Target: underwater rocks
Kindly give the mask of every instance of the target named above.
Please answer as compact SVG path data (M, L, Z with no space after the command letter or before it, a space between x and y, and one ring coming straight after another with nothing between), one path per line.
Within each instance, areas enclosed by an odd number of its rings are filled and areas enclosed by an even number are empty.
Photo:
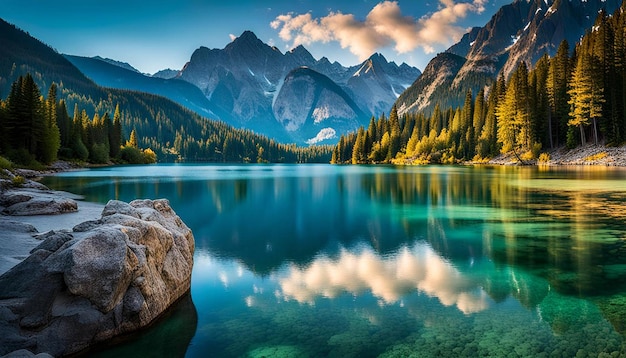
M0 277L0 356L24 349L36 354L43 353L59 356L76 353L121 334L133 332L147 326L189 291L193 261L194 243L193 234L172 209L167 200L135 200L129 204L111 200L104 209L100 219L79 224L71 230L51 231L41 235L44 241L31 251L31 255Z

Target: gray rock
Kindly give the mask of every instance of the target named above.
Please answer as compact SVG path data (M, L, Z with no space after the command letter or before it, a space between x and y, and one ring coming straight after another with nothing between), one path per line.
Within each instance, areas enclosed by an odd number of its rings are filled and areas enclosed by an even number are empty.
M56 251L68 241L72 240L73 236L67 232L60 232L50 231L40 235L35 235L36 239L43 240L42 243L30 251L31 254L38 250L44 250L52 252Z
M139 218L139 214L136 209L129 204L121 201L115 200L110 200L107 204L103 210L102 215L103 217L112 215L116 214L127 215L132 217Z
M2 357L3 358L54 358L49 354L45 353L35 354L25 349L21 349L8 354Z
M12 232L33 234L37 232L36 228L32 225L25 223L20 222L11 220L6 217L0 217L0 229L4 232L10 231Z
M147 326L189 290L193 263L194 240L191 232L170 207L167 200L139 200L129 203L112 201L105 207L101 219L78 225L72 232L52 231L41 235L42 242L33 250L30 256L0 277L0 354L22 354L14 352L24 348L33 353L47 352L55 356L72 354L121 334L132 332Z
M60 192L46 191L35 189L22 188L18 190L8 190L0 195L0 204L4 207L3 214L18 216L41 215L51 215L71 212L75 212L79 209L76 201Z
M7 193L3 194L0 198L0 202L3 206L8 207L20 203L26 202L32 199L36 195L33 193L18 191L14 191Z
M31 180L27 180L21 187L24 188L42 190L50 190L48 187L36 181Z
M34 178L39 176L42 174L39 172L34 170L26 169L18 168L20 169L15 169L15 175L18 175L27 178Z
M108 312L119 303L133 278L132 274L138 264L138 260L126 243L127 236L117 228L105 227L87 232L86 237L82 238L71 247L71 265L65 272L64 279L69 291L73 294L86 297L103 312Z

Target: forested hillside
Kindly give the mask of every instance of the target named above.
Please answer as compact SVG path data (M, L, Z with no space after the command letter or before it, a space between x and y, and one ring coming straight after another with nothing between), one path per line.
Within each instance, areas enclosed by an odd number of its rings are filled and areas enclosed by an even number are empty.
M114 115L117 106L124 138L128 138L134 129L139 147L152 149L160 160L172 160L232 162L329 162L331 147L315 147L305 148L282 144L249 131L236 129L224 123L205 119L173 102L161 97L144 93L103 88L96 85L82 74L68 61L54 50L10 24L0 20L0 98L7 98L11 91L11 84L30 74L35 84L42 89L50 88L54 82L56 89L56 100L64 100L66 109L78 108L82 118L82 111L95 124L95 119Z
M626 141L626 13L623 5L613 15L601 11L593 27L571 51L567 41L562 42L555 57L543 56L533 65L521 62L508 80L502 76L485 90L475 93L467 90L463 106L452 108L441 108L437 105L431 116L418 113L398 116L395 105L388 118L372 119L368 128L341 138L333 153L333 163L369 163L392 162L397 163L450 162L491 158L501 153L514 153L521 161L537 158L542 151L565 145L571 148L588 142L618 145Z

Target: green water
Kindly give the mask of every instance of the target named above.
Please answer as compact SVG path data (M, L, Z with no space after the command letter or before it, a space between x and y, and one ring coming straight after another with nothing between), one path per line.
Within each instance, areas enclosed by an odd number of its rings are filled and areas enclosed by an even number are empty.
M45 180L46 185L84 195L88 200L106 203L109 199L168 198L173 208L194 232L196 245L191 297L149 331L120 346L99 352L100 356L277 357L365 357L369 356L426 357L458 356L532 357L626 356L626 170L602 168L541 169L537 168L342 166L318 165L193 165L121 166L66 173Z

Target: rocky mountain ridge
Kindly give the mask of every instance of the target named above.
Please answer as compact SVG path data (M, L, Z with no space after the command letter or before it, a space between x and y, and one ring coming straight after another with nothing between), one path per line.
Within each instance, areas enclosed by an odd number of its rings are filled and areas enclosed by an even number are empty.
M337 62L332 63L326 58L317 60L301 45L283 54L277 48L265 44L250 31L246 31L223 49L210 49L203 47L197 49L177 77L196 85L216 107L229 114L231 118L220 118L234 125L251 129L275 137L283 130L289 138L301 143L320 138L316 134L330 133L329 127L325 127L314 117L312 113L326 113L326 118L334 118L335 132L355 131L360 125L366 125L370 118L389 111L398 95L421 74L418 70L405 64L399 66L393 62L388 62L381 54L375 54L359 66L345 67ZM336 107L327 101L327 107L315 107L319 101L294 102L289 105L294 111L285 111L285 98L294 98L295 94L286 91L300 91L295 87L282 88L289 73L303 67L308 68L309 83L317 87L323 87L330 93L345 93L357 107L346 112L343 106L343 94L333 98L339 100ZM303 122L308 122L306 134L297 132L291 124ZM336 142L338 137L326 138L324 142ZM292 114L298 113L298 118L285 118ZM306 119L301 118L302 113L311 113ZM312 129L318 130L314 137L304 138L313 134ZM280 96L280 108L274 108ZM311 71L316 72L322 76L312 75ZM282 118L275 117L278 112ZM305 106L300 109L293 106Z
M571 49L585 32L591 29L598 13L603 9L610 13L617 9L622 4L620 0L589 1L585 0L516 0L510 4L502 7L484 27L473 28L456 44L449 48L446 52L465 58L464 64L458 69L455 63L452 67L444 68L437 66L439 73L448 73L448 77L453 77L451 82L447 83L450 95L444 96L424 89L425 78L418 79L396 102L400 113L420 110L430 113L437 102L444 107L455 107L461 105L466 91L470 88L475 95L480 88L490 85L500 73L507 77L522 60L533 65L544 53L553 56L562 40L568 40ZM440 59L438 55L433 61L437 63Z

